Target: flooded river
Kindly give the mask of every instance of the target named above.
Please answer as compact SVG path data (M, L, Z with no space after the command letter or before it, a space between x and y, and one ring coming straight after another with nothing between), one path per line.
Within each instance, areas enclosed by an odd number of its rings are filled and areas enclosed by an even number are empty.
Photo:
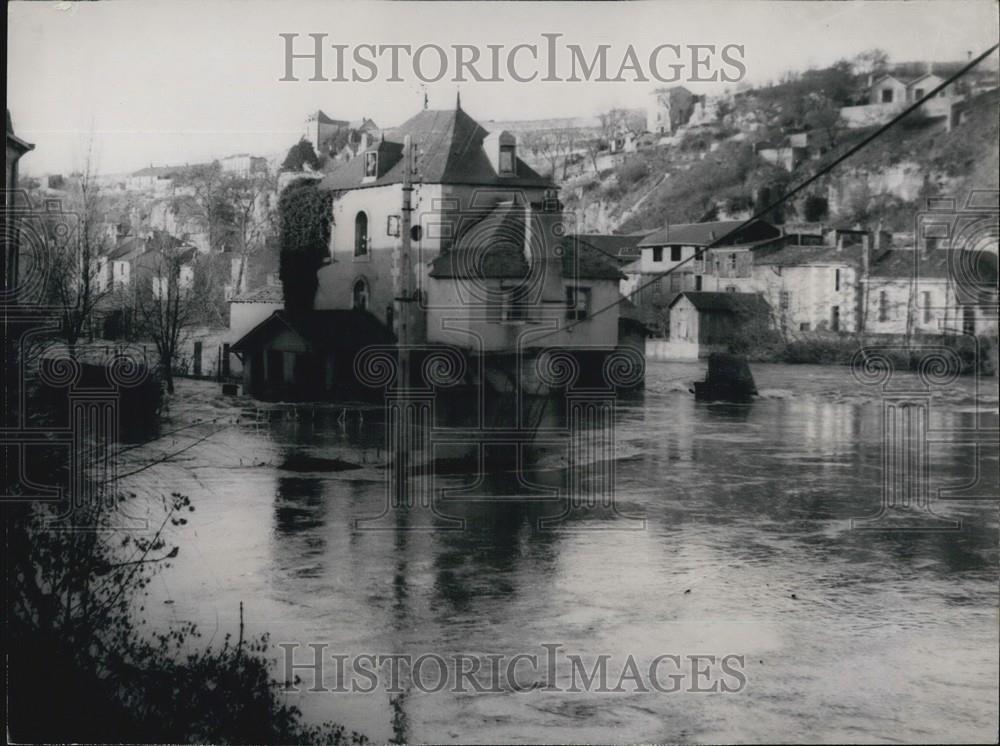
M754 365L760 399L743 407L696 404L687 387L704 372L698 364L649 364L646 392L615 401L611 457L587 474L614 480L614 506L582 506L565 517L568 455L556 443L518 473L440 475L433 487L448 491L445 512L466 522L460 531L444 520L432 530L413 530L403 521L355 525L386 507L386 483L379 412L275 405L260 410L219 397L213 384L181 382L178 401L166 430L195 415L217 420L128 452L123 472L153 455L179 451L171 461L128 478L137 493L185 492L198 508L176 533L181 555L151 586L154 625L196 620L208 642L236 632L242 600L248 634L270 632L272 643L327 644L329 653L470 656L541 654L546 643L590 663L607 654L613 687L627 657L646 662L661 655L739 656L746 684L730 692L660 691L550 691L544 676L520 667L517 685L486 692L424 691L403 681L400 694L387 693L385 680L372 693L289 693L311 720L334 719L379 741L402 737L412 742L943 741L995 739L997 730L998 566L997 401L995 385L966 378L930 389L916 374L897 374L886 387L856 380L846 368ZM881 530L888 524L851 522L880 512L883 480L884 404L896 390L926 395L926 490L936 517L916 509L916 525L936 531ZM274 649L276 676L281 676L281 650ZM304 646L295 655L299 663L311 657ZM568 676L570 664L563 658L557 673Z

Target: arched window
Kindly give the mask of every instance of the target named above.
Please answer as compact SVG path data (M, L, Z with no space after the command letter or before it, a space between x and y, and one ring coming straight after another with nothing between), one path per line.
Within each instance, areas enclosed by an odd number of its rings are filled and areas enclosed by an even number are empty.
M368 222L367 215L363 212L358 212L355 221L355 247L354 256L362 256L368 254Z
M363 279L358 279L353 287L352 300L352 308L360 310L367 310L369 298L369 291L367 282Z

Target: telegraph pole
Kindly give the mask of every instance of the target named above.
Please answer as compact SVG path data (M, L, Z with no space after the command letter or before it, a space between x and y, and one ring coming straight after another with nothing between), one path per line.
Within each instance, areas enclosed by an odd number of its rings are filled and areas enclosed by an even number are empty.
M411 305L413 301L413 293L411 285L412 271L411 246L413 173L414 169L413 147L410 135L406 135L404 139L403 159L404 167L402 192L401 245L397 283L397 299L399 303L399 323L398 346L400 387L408 388L410 384L410 345Z

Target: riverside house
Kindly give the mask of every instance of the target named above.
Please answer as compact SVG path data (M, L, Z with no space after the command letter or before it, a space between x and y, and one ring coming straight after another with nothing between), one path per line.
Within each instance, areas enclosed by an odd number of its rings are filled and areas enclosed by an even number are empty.
M603 361L619 346L619 282L622 277L615 259L576 237L567 228L554 182L537 174L519 157L517 137L507 131L487 132L457 104L453 110L423 110L395 129L387 131L360 156L338 164L319 183L333 195L329 261L319 269L313 315L326 314L329 324L278 316L265 322L273 327L302 325L309 333L296 333L304 347L298 355L324 349L324 359L342 367L353 365L345 350L336 350L336 338L343 333L351 312L377 324L381 332L371 334L372 342L400 339L402 315L407 315L407 340L417 359L443 347L464 356L467 386L490 385L501 379L520 385L541 352L555 349L587 362L578 369L601 374ZM255 328L232 347L251 360L268 360L271 335ZM304 373L310 381L337 380L340 373ZM409 190L411 230L405 232L405 199ZM285 365L282 370L295 376L295 366ZM405 151L405 142L411 143L411 158ZM409 276L403 252L409 253Z

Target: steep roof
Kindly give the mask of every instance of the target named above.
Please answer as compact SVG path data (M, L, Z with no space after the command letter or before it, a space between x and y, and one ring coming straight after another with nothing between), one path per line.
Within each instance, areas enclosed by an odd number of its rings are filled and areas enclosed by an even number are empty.
M316 121L322 124L339 125L347 125L347 120L337 120L330 117L321 110L317 110L315 117Z
M146 248L146 244L145 240L137 236L128 236L123 238L118 242L117 246L108 253L107 257L112 260L123 260L137 256L144 252Z
M251 350L266 339L268 335L282 329L291 330L316 350L358 349L366 345L392 341L392 335L378 319L365 310L314 310L299 314L291 314L285 310L278 310L249 331L230 348L235 352Z
M34 149L34 145L16 136L14 133L11 114L8 108L6 111L6 139L8 144L21 152L21 154ZM7 188L13 188L9 184Z
M511 202L501 203L475 225L466 227L451 249L444 252L432 261L430 276L440 278L462 278L467 277L496 278L522 278L528 276L531 270L524 251L525 237L525 207Z
M733 220L669 225L646 236L639 244L640 248L670 245L707 246L719 240L721 245L732 245L776 238L781 234L779 229L764 220L755 220L740 228L745 221ZM734 235L727 235L734 231Z
M760 294L719 292L687 291L679 294L670 304L670 309L682 298L687 298L698 311L705 311L735 313L752 313L764 311L769 307L766 302Z
M443 253L432 261L430 276L438 278L453 278L476 277L498 279L519 279L529 276L531 269L524 250L526 232L525 227L526 212L524 206L509 201L499 205L478 223L468 228L457 239L453 248ZM578 237L565 236L558 246L561 259L561 272L563 277L578 279L598 279L619 280L622 275L614 258Z
M551 187L553 182L540 176L521 160L517 159L516 176L501 178L495 171L482 147L482 143L488 132L460 108L452 110L423 110L399 127L385 132L385 140L401 144L407 134L417 149L418 179L424 183L436 183L524 187ZM364 158L354 158L340 165L325 177L319 185L323 188L334 191L397 183L403 180L403 159L401 155L386 171L380 166L380 175L372 181L364 181Z

